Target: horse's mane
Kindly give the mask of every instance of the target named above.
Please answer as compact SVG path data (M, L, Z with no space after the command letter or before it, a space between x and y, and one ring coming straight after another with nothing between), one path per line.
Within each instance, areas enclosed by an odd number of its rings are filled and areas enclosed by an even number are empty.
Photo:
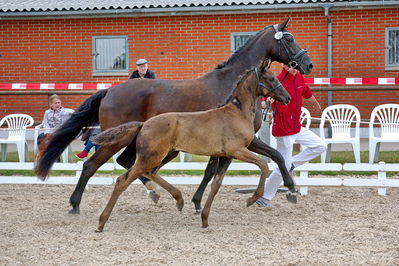
M252 68L248 70L243 74L238 77L238 81L237 81L235 86L233 90L232 90L230 94L226 99L226 101L222 104L219 105L218 108L221 107L225 106L227 104L232 100L235 93L241 83L243 79L246 75L253 70L254 70L255 67L252 67Z
M228 60L218 64L215 68L216 69L221 69L225 67L228 64L232 62L236 59L238 54L240 54L243 49L247 46L248 46L259 36L265 31L269 28L273 26L271 25L268 26L261 30L255 35L250 37L250 38L246 43L246 44L242 46L231 55Z

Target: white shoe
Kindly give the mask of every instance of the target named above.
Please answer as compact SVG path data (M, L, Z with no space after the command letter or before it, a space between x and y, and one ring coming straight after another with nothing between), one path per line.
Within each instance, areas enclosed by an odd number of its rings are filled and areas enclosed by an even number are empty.
M256 202L256 204L260 207L272 207L272 205L271 201L263 197L259 198Z

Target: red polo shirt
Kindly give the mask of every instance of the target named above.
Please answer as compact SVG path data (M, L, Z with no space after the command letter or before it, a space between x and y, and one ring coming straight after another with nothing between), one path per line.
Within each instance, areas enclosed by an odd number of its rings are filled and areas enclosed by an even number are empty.
M287 91L291 95L291 100L289 104L284 106L283 104L276 101L271 105L274 110L275 104L278 104L278 108L273 121L272 135L277 137L286 136L292 135L297 133L301 130L300 118L302 103L302 96L306 99L310 98L313 95L310 88L305 84L303 76L298 72L295 76L288 74L286 78L282 84ZM282 71L277 77L280 82L288 71L282 69Z

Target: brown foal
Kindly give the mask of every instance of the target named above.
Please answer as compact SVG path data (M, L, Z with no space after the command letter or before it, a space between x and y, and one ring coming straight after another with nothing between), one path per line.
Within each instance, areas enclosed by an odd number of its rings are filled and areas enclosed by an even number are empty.
M93 143L98 144L102 147L115 146L123 147L129 145L136 137L136 160L133 166L124 174L118 177L111 197L100 217L97 231L102 232L105 225L119 196L134 180L143 175L154 181L170 193L177 200L177 209L182 210L184 203L181 192L163 179L157 174L163 159L172 151L182 151L194 154L210 156L221 156L233 158L258 165L261 170L260 180L254 195L247 200L247 206L252 205L263 193L265 181L269 169L267 163L247 149L254 137L254 119L257 101L259 96L270 96L285 104L289 102L290 96L268 68L269 62L263 61L260 66L249 71L243 76L224 105L218 108L200 112L172 113L167 113L156 116L144 122L130 122L107 130L93 138ZM208 218L212 202L221 185L224 174L215 177L211 187L211 191L201 214L203 228L208 226Z

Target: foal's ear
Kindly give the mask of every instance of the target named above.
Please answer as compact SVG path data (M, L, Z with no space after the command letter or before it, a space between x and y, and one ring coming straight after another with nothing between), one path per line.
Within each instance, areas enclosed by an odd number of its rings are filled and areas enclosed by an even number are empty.
M271 64L271 59L267 59L269 60L264 60L261 65L261 70L263 71L270 68Z
M278 28L281 32L282 31L287 27L289 22L291 18L289 16L285 21L280 24L279 24Z

